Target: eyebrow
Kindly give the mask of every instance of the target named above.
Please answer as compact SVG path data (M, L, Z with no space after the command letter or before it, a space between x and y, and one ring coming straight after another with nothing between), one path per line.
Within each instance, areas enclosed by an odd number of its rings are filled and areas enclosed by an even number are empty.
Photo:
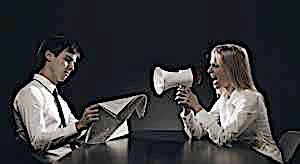
M75 59L74 58L68 54L66 54L65 57L66 58L71 61L74 61L76 63L78 62L73 60ZM73 53L72 55L74 55Z
M65 57L73 61L73 58L71 56L67 55L65 55Z

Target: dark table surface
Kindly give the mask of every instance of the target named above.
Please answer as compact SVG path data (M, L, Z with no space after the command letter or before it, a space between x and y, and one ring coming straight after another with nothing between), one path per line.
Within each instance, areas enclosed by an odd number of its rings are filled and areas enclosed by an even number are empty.
M166 132L156 131L135 132L129 137L111 141L104 144L90 145L83 145L77 149L70 155L65 157L58 163L63 164L100 164L157 164L187 164L191 163L212 164L269 164L273 163L270 159L256 152L245 145L241 145L237 144L230 148L217 147L217 146L206 139L200 140L195 140L191 141L187 140L183 133L178 131L170 131Z

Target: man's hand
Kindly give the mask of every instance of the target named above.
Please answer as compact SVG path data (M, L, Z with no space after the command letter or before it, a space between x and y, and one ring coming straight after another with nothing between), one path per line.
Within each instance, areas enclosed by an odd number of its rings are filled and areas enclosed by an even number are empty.
M100 105L96 104L95 104L91 106L87 108L86 108L82 116L82 117L76 125L77 130L79 131L87 128L90 124L91 123L95 121L99 120L99 115Z
M198 112L203 109L201 105L199 103L197 98L195 94L193 93L192 92L190 88L185 88L187 87L180 86L177 90L176 94L175 101L177 101L177 103L182 105L193 110L193 111L197 113ZM188 111L187 115L189 113Z

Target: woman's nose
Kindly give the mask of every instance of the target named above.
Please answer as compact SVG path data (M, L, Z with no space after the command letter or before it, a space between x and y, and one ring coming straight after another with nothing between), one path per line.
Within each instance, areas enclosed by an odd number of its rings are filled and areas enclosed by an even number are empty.
M207 71L209 73L213 72L212 71L212 67L210 66Z

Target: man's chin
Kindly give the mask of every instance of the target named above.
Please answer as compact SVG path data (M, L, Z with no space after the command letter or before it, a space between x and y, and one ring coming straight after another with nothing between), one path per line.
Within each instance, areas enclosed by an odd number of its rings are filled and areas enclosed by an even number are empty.
M59 82L63 82L68 78L66 77L63 78L58 80Z

